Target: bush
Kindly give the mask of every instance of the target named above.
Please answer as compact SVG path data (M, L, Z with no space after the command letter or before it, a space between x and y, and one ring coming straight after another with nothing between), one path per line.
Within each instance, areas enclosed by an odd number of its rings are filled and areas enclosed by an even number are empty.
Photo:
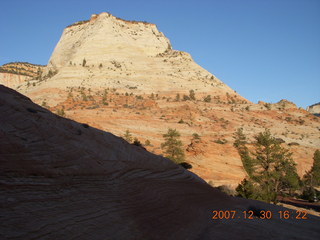
M190 100L190 97L186 95L183 95L183 101L187 101Z
M124 135L123 136L125 140L129 143L133 142L132 141L132 135L128 129L127 129Z
M197 143L201 141L201 136L199 134L195 133L193 133L192 136L192 141L198 142Z
M186 162L181 162L183 163L179 163L179 165L186 169L191 169L192 167L192 165Z
M183 119L180 119L178 122L179 124L183 124L184 123Z
M195 95L195 91L194 90L190 90L189 93L189 98L192 100L196 100Z
M132 144L136 146L142 147L142 145L140 141L136 138L134 138L134 142Z
M61 109L57 109L56 113L58 116L65 117L66 115L63 108Z
M148 140L146 140L144 145L146 146L150 146L151 144L150 140L146 139Z
M205 101L203 102L211 102L211 95L207 95L203 100Z
M303 188L303 192L301 196L300 197L305 200L308 200L310 202L314 201L314 199L316 195L315 190L314 188L309 187L304 189Z
M214 142L218 144L226 144L227 142L227 140L225 139L221 139L223 140L219 139L214 141Z

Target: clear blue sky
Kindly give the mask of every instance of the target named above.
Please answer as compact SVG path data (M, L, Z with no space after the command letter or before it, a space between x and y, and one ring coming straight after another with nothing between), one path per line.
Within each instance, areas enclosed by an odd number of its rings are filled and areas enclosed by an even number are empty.
M109 12L115 16L129 20L142 20L155 23L158 27L170 40L174 49L189 52L197 63L215 75L244 97L254 102L261 100L274 103L284 98L294 102L300 107L304 107L320 101L320 0L186 0L182 1L174 0L109 0L55 0L51 1L43 0L3 0L1 4L0 20L1 24L0 51L0 65L14 61L25 61L37 64L46 64L65 27L73 22L89 19L92 13Z

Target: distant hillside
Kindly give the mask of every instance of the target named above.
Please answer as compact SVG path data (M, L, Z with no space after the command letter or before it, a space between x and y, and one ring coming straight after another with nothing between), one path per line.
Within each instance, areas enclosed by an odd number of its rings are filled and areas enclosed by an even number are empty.
M316 116L320 116L320 102L316 103L312 105L310 105L307 109L307 111L315 115Z
M45 67L44 65L30 64L32 63L22 62L13 62L5 64L1 66L0 67L0 72L5 73L10 73L20 75L22 75L34 78L38 77L42 73L43 69Z

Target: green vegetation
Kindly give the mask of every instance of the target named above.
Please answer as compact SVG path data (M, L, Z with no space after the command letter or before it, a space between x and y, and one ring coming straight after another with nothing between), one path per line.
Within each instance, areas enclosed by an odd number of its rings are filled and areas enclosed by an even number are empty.
M214 140L215 143L220 144L226 144L227 142L227 140L225 139L217 139L219 140Z
M267 130L255 136L254 150L251 153L246 146L246 139L243 134L242 129L238 129L234 136L235 136L235 141L234 145L237 149L244 164L245 169L249 176L241 182L236 189L239 195L240 196L265 201L269 203L272 202L276 202L277 195L284 194L292 195L294 190L298 189L300 185L300 180L297 174L295 164L292 159L292 153L282 147L278 141L271 134L269 130Z
M271 104L269 103L265 103L265 105L264 106L268 109L266 110L271 110Z
M184 152L182 148L183 144L182 143L179 139L180 139L180 133L175 129L173 129L169 128L167 133L162 135L165 140L165 142L161 144L161 147L164 151L164 156L168 158L174 162L178 164L184 162L184 158L185 158Z
M180 94L178 92L175 99L175 101L179 102L180 100Z
M41 106L45 108L48 108L47 102L44 100L43 99Z
M150 140L147 139L145 142L144 146L150 146L151 144Z
M201 138L199 134L195 133L193 133L192 136L192 141L195 141L193 142L199 143L201 140Z
M208 96L204 97L203 101L206 102L211 102L211 95L206 95Z
M50 78L57 74L58 72L58 70L54 70L50 69L48 72L48 74L43 78Z
M184 94L183 97L183 101L187 101L190 100L190 97Z
M235 140L233 146L237 149L242 161L243 166L245 170L249 176L252 176L253 167L252 160L249 154L249 151L246 145L247 144L247 140L246 137L243 132L243 128L239 128L234 134L233 136Z
M124 139L129 143L131 143L133 139L132 135L128 129L127 129L124 135L123 136Z
M189 93L189 98L192 100L196 100L195 95L195 91L194 90L190 90Z
M316 150L314 154L313 160L313 165L309 171L303 176L303 192L301 197L307 200L312 201L315 199L313 198L318 198L320 197L320 193L316 191L315 187L320 185L320 151Z
M102 104L104 105L108 105L107 100L108 91L105 89L102 96Z
M56 113L58 116L65 117L66 115L64 109L62 108L63 109L58 109L57 108Z
M142 147L142 143L138 140L139 139L135 137L133 143L132 144L136 146Z
M177 122L180 124L181 124L185 123L183 119L181 119Z

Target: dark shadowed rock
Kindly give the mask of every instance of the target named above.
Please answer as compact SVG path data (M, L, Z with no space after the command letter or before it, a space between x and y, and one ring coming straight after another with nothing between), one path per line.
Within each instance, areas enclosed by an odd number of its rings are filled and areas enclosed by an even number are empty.
M306 220L291 218L287 220L279 219L278 211L287 209L259 202L230 197L211 187L198 177L164 158L150 153L141 148L129 144L121 138L91 127L86 128L80 123L59 117L33 103L27 98L8 88L0 86L0 239L181 239L320 239L319 218L308 215ZM234 219L214 219L215 211L232 211L236 211ZM272 219L260 219L260 209L272 211ZM254 210L254 219L245 219L243 211ZM292 217L297 216L294 211L289 210Z

